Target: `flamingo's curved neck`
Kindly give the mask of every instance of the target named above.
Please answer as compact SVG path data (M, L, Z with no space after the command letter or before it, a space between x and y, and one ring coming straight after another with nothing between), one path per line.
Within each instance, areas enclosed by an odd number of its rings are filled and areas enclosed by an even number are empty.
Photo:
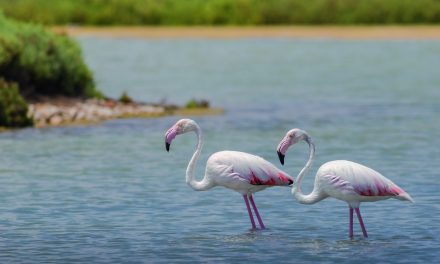
M309 136L306 136L304 140L308 143L309 147L309 158L305 166L304 167L300 172L297 177L297 181L295 185L293 186L292 191L293 196L295 197L298 202L305 204L312 204L317 202L325 198L320 193L317 189L316 182L313 190L310 194L306 195L303 194L301 188L302 181L305 175L308 171L312 165L314 159L315 153L315 146L313 142Z
M199 191L203 191L209 189L213 187L209 180L207 178L205 174L205 177L200 181L195 180L194 172L197 161L200 155L203 143L203 139L202 132L199 126L197 124L196 126L195 132L198 140L196 149L188 165L186 172L186 182L189 186L195 190Z

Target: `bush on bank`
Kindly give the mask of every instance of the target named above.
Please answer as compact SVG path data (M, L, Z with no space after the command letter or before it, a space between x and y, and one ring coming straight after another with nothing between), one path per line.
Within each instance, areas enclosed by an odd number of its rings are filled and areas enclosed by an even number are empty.
M42 95L49 96L59 95L75 97L93 97L98 95L91 72L86 65L83 60L80 48L76 42L66 36L59 35L46 31L43 27L31 24L19 22L7 18L0 12L0 76L6 80L18 83L21 94L26 98L31 98Z
M16 83L10 83L5 81L4 79L0 78L0 127L23 127L28 126L33 124L32 119L27 116L28 107L25 101L21 95L20 95L18 87Z

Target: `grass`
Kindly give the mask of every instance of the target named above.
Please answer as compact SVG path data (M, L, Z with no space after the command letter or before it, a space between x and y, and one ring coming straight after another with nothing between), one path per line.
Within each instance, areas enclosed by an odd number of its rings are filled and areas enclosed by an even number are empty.
M440 0L280 0L272 1L250 0L50 0L0 0L0 6L8 16L22 20L51 25L64 25L68 24L89 25L250 25L327 24L438 24L440 20Z

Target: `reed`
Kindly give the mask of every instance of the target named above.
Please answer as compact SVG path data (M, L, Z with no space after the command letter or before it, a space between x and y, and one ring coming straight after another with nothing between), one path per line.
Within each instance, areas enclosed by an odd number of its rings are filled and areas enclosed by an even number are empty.
M248 0L107 0L0 0L0 6L8 16L23 20L50 25L76 24L81 25L255 25L324 24L436 24L440 22L440 0L280 0L272 1Z

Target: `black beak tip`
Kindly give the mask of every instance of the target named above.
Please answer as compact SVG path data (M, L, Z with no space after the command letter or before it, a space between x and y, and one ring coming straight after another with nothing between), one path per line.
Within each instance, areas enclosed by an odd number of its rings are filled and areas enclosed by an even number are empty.
M169 152L170 146L171 145L167 142L165 142L165 146L168 153Z
M284 161L285 155L283 154L279 151L277 151L278 156L281 164L284 165Z

